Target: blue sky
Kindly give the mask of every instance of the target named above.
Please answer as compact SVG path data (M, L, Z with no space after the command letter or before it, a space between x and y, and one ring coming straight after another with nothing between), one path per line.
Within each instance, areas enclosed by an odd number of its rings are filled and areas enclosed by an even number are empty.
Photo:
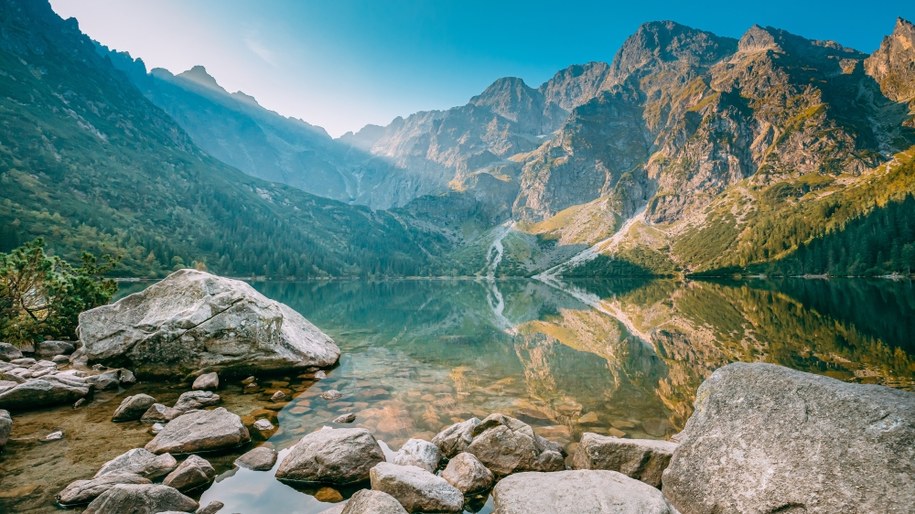
M164 67L176 73L202 63L228 91L242 90L273 110L322 126L335 136L369 123L386 124L397 115L461 105L500 76L519 76L534 88L564 66L596 60L610 61L622 42L643 22L668 19L726 36L738 37L753 24L772 25L812 39L831 39L869 53L878 46L883 36L891 32L897 16L915 19L915 1L813 2L798 0L683 2L632 1L622 2L535 1L507 2L468 0L272 0L51 0L54 10L64 18L76 17L85 33L104 44L142 58L149 67Z

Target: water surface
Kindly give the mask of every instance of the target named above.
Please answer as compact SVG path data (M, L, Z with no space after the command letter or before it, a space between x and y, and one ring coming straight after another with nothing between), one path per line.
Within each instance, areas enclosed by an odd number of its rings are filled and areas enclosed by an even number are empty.
M287 303L335 338L343 352L340 364L319 381L306 374L260 379L261 390L246 395L235 382L220 391L226 407L247 419L270 418L281 428L264 443L282 450L342 413L357 413L356 426L364 426L394 450L410 437L430 438L444 426L471 417L502 411L534 426L537 432L572 449L584 430L635 438L668 438L680 430L690 414L696 388L714 369L732 361L766 361L860 383L878 383L911 390L915 384L915 289L910 282L848 280L840 281L797 280L733 282L630 280L546 284L538 281L405 280L380 282L342 281L254 283L267 296ZM171 402L186 386L140 383L127 391L103 394L81 409L61 408L15 415L14 439L0 461L0 511L52 511L53 495L71 480L90 477L103 462L151 438L140 423L113 424L108 419L122 397L144 391ZM272 473L232 469L231 461L242 451L209 457L223 473L215 484L196 496L226 503L225 512L319 512L354 491L325 488L297 489L274 481ZM68 435L61 443L40 443L35 439L56 428L63 428ZM268 398L278 388L295 397L288 403L274 404ZM338 389L344 397L331 402L319 398L322 391Z

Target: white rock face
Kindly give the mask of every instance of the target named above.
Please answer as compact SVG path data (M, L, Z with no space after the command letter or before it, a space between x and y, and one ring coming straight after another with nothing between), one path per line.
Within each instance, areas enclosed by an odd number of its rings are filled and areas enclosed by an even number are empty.
M680 444L663 476L663 490L670 503L683 514L731 512L759 513L782 512L828 513L849 512L911 513L915 500L915 394L882 386L853 384L769 364L734 363L716 370L698 389L695 410L680 435Z
M677 514L664 499L660 491L646 484L616 472L600 470L571 470L552 472L525 472L509 476L500 481L493 490L494 514L522 514L539 513L562 514Z
M173 376L205 369L240 374L254 370L261 372L302 368L311 366L328 367L338 360L340 352L332 339L291 308L263 296L246 283L188 269L178 271L143 291L124 298L113 304L99 307L80 314L79 336L89 362L117 363L145 376Z
M637 439L626 439L586 432L582 436L578 448L573 457L573 469L596 469L617 471L655 487L661 487L662 474L678 445L668 441Z
M459 512L463 510L464 499L462 493L442 478L415 466L403 466L391 463L382 462L371 469L370 476L372 489L384 492L392 496L409 512Z
M420 439L409 439L393 457L392 463L402 465L411 465L419 467L433 473L437 470L441 459L441 452L437 446L427 441Z
M368 430L360 428L341 428L337 429L325 428L311 433L303 437L283 460L277 470L276 477L283 480L314 483L345 484L363 481L369 478L369 471L375 464L384 461L384 455L376 440Z

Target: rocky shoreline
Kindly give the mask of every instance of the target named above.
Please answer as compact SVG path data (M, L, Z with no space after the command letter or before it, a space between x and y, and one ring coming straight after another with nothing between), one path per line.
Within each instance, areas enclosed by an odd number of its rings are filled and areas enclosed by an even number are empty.
M319 378L335 347L329 337L283 328L285 318L251 316L271 301L211 275L185 271L166 278L179 281L182 299L169 301L167 283L146 296L133 295L84 318L106 319L106 337L91 336L82 324L80 344L47 340L33 349L35 358L0 343L0 408L0 418L0 452L15 427L15 412L37 407L85 402L94 393L117 387L132 387L131 394L110 411L111 422L140 422L149 427L147 442L108 461L93 474L67 485L56 495L59 505L95 513L136 512L219 512L223 505L217 500L201 506L193 497L218 477L211 455L228 452L238 456L235 465L294 485L316 485L338 504L324 513L477 512L490 497L496 514L539 512L567 513L868 512L907 513L915 501L915 394L879 386L852 384L768 364L731 364L718 369L699 388L694 412L682 432L669 441L622 438L587 432L566 447L543 437L524 421L499 413L446 425L431 439L412 438L391 454L369 429L358 427L360 412L348 413L305 435L283 453L261 443L278 429L269 419L242 417L226 408L218 390L230 381L244 388L257 382L256 375L240 381L239 372L264 361L268 372L281 368L279 361ZM156 377L170 359L175 360L188 389L169 405L140 390L136 375ZM270 400L282 405L290 393L277 387ZM110 364L133 363L138 369L106 368L100 359ZM169 357L169 350L176 346L198 348ZM167 320L164 303L182 313ZM126 319L134 330L112 329ZM118 347L120 353L105 354L101 349ZM355 491L347 500L339 491ZM271 349L284 357L269 356Z

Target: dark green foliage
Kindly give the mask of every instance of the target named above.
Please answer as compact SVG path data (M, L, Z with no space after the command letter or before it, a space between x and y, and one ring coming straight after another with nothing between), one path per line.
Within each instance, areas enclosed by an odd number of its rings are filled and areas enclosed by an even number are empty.
M115 273L136 276L161 276L173 269L198 265L224 275L287 277L393 275L418 275L430 273L445 241L434 230L417 230L397 216L315 197L301 191L250 177L202 153L172 119L149 102L111 63L98 55L93 44L72 21L61 21L45 2L0 1L0 182L0 251L7 251L36 237L44 237L53 253L75 261L83 250L122 256Z
M797 275L807 274L845 276L881 275L893 272L907 274L915 273L915 197L907 196L902 201L891 202L864 215L849 220L839 229L800 245L797 250L782 259L758 268L772 274Z
M79 313L108 302L118 289L114 280L102 278L117 262L112 256L104 256L101 260L88 253L83 253L81 266L74 267L58 257L45 254L43 240L38 239L6 254L0 253L0 340L17 344L35 343L41 340L58 338L75 339Z
M562 273L563 277L576 277L580 278L597 277L640 277L657 275L655 272L622 259L614 258L603 255L599 255L595 258Z

